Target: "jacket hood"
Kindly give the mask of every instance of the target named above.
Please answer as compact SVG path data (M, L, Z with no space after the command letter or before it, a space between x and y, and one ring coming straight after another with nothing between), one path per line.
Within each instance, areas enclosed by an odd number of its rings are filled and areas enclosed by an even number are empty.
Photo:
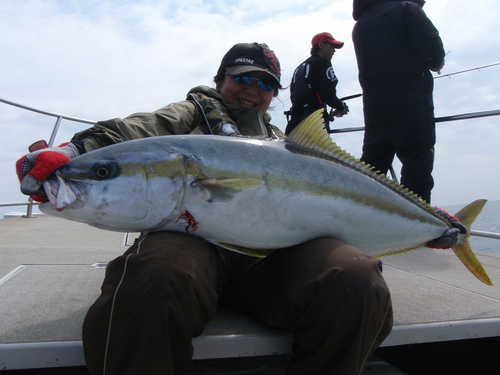
M244 117L246 113L253 112L261 112L257 110L248 108L240 108L235 106L223 98L221 94L216 90L205 85L201 85L193 88L187 94L201 94L214 99L220 102L225 108L229 113L232 118L237 119ZM268 123L271 121L271 115L267 112L261 114L265 122Z
M356 21L369 9L374 6L377 5L388 2L399 1L407 1L416 3L422 7L424 6L426 0L353 0L353 19Z

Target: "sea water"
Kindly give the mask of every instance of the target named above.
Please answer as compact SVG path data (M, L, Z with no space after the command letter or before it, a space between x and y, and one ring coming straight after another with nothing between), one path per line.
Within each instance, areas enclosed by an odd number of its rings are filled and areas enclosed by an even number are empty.
M488 201L480 214L473 223L470 230L496 233L500 233L500 200L496 200L494 201ZM500 239L487 238L475 236L471 236L470 241L471 249L475 251L481 251L500 254ZM461 205L457 205L442 207L441 208L453 215L467 205L462 203Z

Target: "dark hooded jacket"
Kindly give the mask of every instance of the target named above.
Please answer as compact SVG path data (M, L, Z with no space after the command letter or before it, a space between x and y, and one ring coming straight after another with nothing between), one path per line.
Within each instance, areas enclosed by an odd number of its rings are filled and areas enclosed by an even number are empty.
M353 0L353 18L357 21L353 30L353 40L358 64L360 84L363 90L363 98L365 121L366 125L381 123L403 117L412 117L416 115L433 116L433 78L429 68L439 68L444 60L444 49L439 33L422 9L424 0Z

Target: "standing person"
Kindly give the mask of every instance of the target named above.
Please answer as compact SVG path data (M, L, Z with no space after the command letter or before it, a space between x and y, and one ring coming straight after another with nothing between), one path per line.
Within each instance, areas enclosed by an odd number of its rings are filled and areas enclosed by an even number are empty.
M87 366L91 375L160 375L187 374L193 353L192 338L201 335L206 324L215 317L218 302L260 319L271 326L292 331L295 341L287 373L291 375L361 375L369 357L392 330L392 312L390 295L381 273L381 261L364 254L352 246L332 238L318 238L290 248L266 251L266 258L255 258L229 251L190 234L175 232L161 231L143 234L125 253L108 264L100 295L87 313L83 328L83 343ZM241 43L232 47L223 58L214 80L215 89L200 85L190 90L187 100L170 104L152 113L138 113L125 118L99 122L93 127L76 134L69 144L31 153L17 161L22 190L26 194L36 194L44 178L60 165L79 154L120 142L143 137L176 134L214 134L222 136L241 135L282 139L284 135L269 123L270 117L266 111L280 88L280 66L276 55L265 44Z
M321 108L325 108L325 122L328 130L329 116L326 106L336 109L336 116L339 117L349 112L348 106L336 96L336 90L338 82L331 61L336 50L342 48L345 43L335 40L331 34L327 32L322 32L314 36L312 40L311 56L298 66L294 72L290 89L292 106L290 113L290 120L287 125L285 133L288 135L302 120L312 113Z
M363 97L365 128L363 151L361 159L386 175L396 154L402 163L401 183L429 203L434 182L432 175L434 161L435 127L433 96L433 78L430 71L440 71L444 65L444 49L439 33L422 9L425 2L421 0L353 0L353 18L357 21L353 30L353 39L359 72L359 81L363 91Z

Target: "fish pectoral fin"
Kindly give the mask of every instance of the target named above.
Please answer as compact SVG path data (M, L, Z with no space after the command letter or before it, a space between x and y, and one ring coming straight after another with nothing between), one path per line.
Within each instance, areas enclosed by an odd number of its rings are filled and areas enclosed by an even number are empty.
M244 247L236 245L229 244L217 242L215 242L215 244L221 247L231 251L250 256L255 257L262 258L266 257L264 254L249 248Z
M382 254L373 255L374 258L381 258L394 255L400 254L412 251L418 249L422 247L421 245L418 246L401 249L391 250L390 249L386 251L381 253Z
M264 181L256 179L240 179L237 178L233 179L209 179L196 181L194 184L210 193L207 200L211 202L214 201L224 202L232 200L237 193L257 188L264 185Z

